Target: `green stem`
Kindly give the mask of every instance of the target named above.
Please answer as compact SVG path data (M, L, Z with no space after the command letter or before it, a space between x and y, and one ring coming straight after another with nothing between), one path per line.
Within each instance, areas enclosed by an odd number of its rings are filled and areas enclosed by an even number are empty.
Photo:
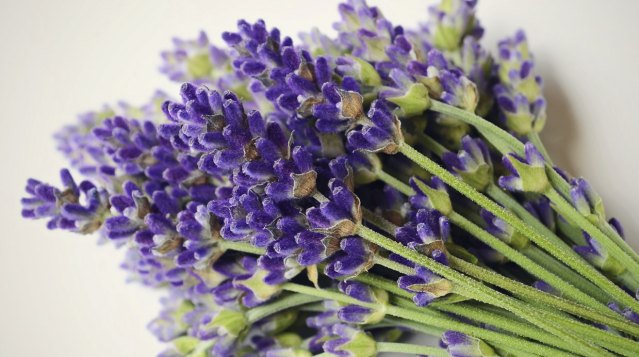
M556 248L549 240L523 221L512 212L502 207L472 187L408 145L402 144L399 151L425 169L438 177L447 184L468 198L504 221L535 243L569 266L581 273L585 278L593 278L581 272L586 268L580 263L581 259L576 259L562 250ZM615 297L624 304L631 306L637 306L639 312L639 302L628 295L622 296L616 293ZM606 286L606 291L611 290L610 284L615 285L607 279L603 281L595 277L593 282L604 289ZM577 270L576 266L582 270Z
M541 318L539 314L530 310L529 306L516 299L509 297L482 284L478 281L468 277L417 252L364 226L360 226L358 232L361 237L382 248L400 255L409 260L417 264L425 267L456 284L466 289L469 295L465 296L493 305L501 307L558 336L565 339L574 345L574 347L582 351L588 355L597 355L605 352L556 327L550 322Z
M513 152L521 156L524 156L524 144L507 132L489 121L472 113L441 102L430 100L431 106L429 109L455 118L475 127L498 151L504 155ZM554 187L559 190L562 194L568 194L570 187L564 178L558 173L554 169L549 163L546 163L546 171Z
M409 186L382 170L379 170L377 174L377 178L392 187L396 189L402 193L407 196L411 196L415 194L414 190Z
M396 226L390 222L364 207L362 207L363 217L364 219L375 226L380 228L386 232L394 236L397 226Z
M635 341L605 330L600 329L591 325L588 325L576 320L553 311L545 311L544 313L557 324L563 328L576 332L579 336L583 336L600 346L625 356L631 357L639 355L639 343Z
M475 265L455 257L451 257L450 262L451 266L463 273L493 285L509 291L520 297L543 304L574 315L615 328L619 330L639 337L639 327L627 321L618 315L610 315L602 314L585 306L579 305L557 296L542 292L532 287L505 277L493 271Z
M432 152L439 157L442 157L445 153L449 152L449 150L427 134L424 133L420 135L420 140L421 138L420 144L426 149Z
M251 245L250 243L225 240L218 240L217 245L223 250L232 250L251 254L262 255L265 253L265 249L256 247Z
M463 273L506 290L522 298L540 303L589 320L613 327L617 329L639 337L639 328L633 324L629 323L626 319L610 310L603 314L587 307L545 292L539 290L515 280L510 279L491 270L477 266L453 256L450 259L451 266ZM406 275L412 274L410 268L398 263L385 258L377 258L375 263ZM395 226L382 218L373 214L375 219L368 221L390 234L394 234ZM391 287L385 286L384 289L395 293ZM402 296L411 297L398 292L397 295Z
M571 350L571 346L564 341L527 323L517 321L481 309L469 304L462 303L457 304L437 306L437 310L451 313L493 326L503 330L526 338L530 338L546 344L567 350Z
M439 329L428 326L410 321L405 320L396 318L386 318L386 320L395 325L410 329L416 332L420 332L429 335L435 336L439 336L446 331L443 329ZM540 355L533 354L526 352L521 351L519 346L513 346L505 344L492 341L490 345L515 354L515 355L525 357L531 356L533 357L537 357Z
M570 269L566 269L565 266L556 260L551 258L531 245L528 250L522 251L526 256L547 269L551 272L572 284L580 290L589 294L601 302L608 303L609 296L584 278ZM511 205L514 203L521 210L513 211L528 224L539 231L543 231L551 240L554 243L562 249L572 251L565 243L544 225L540 222L515 200L513 198ZM448 150L431 137L425 134L423 136L425 146L434 153L441 158ZM486 189L487 194L496 201L503 205L495 196L499 194L506 195L495 184L489 184ZM526 213L522 217L522 211Z
M430 336L440 337L447 329L443 328L439 328L425 325L411 321L406 320L393 317L386 317L384 321L387 321L395 326L398 326L408 328L414 331L423 333Z
M543 234L544 239L535 242L543 249L548 252L600 288L613 299L627 305L637 302L623 290L575 252L560 238L546 226L540 222L527 210L512 197L493 184L487 187L486 193L497 202L512 211L518 216L535 229Z
M387 342L376 342L377 352L382 353L384 352L409 354L418 355L424 355L442 357L448 357L448 352L444 349L436 347L418 345L414 344L397 343Z
M505 155L512 151L520 155L524 154L524 145L516 138L504 130L490 122L472 113L441 102L431 100L431 105L429 109L453 117L473 126L483 134L501 153ZM546 170L552 184L561 194L565 196L569 194L570 186L563 177L554 170L552 163L545 147L537 134L533 134L529 138L538 149L542 151L547 160L546 166ZM638 265L639 263L639 255L630 248L624 240L612 229L605 229L606 222L603 222L597 226L608 237L624 252L633 258Z
M548 334L542 333L528 324L524 323L518 323L506 317L500 316L491 316L490 313L466 304L458 304L456 305L448 305L438 306L437 309L441 311L446 311L481 322L489 323L494 326L516 334L525 337L533 338L539 341L553 346L570 350L570 346L560 339ZM589 337L593 341L603 347L621 354L628 356L636 355L639 350L639 344L631 340L625 338L577 321L566 317L559 314L547 312L553 319L566 328L579 333L580 335ZM486 319L489 315L491 319Z
M590 296L581 291L559 277L545 269L515 249L459 214L453 211L448 216L451 222L476 237L487 245L501 253L511 261L528 271L529 273L546 282L566 295L583 304L605 313L610 312L609 308Z
M582 215L555 190L551 188L544 195L552 202L558 213L559 213L570 222L573 222L601 244L612 256L627 268L630 272L639 273L639 263L625 252L598 228L595 225ZM639 308L639 301L635 300L637 308Z
M391 260L380 256L376 256L378 257L375 257L375 263L379 265L400 273L404 275L409 275L414 274L414 270L407 266Z
M563 264L544 254L533 246L528 250L522 251L527 257L539 265L543 266L552 273L558 276L563 280L573 285L580 290L595 298L602 303L608 302L608 295L604 293L598 288L589 282L583 277L569 269L566 269ZM436 150L436 154L440 156L448 150L439 144L432 138L424 134L424 143L428 143L431 151ZM395 180L392 186L410 197L415 194L414 190L409 186L398 180L393 178ZM557 237L556 244L564 246L569 249L562 240ZM488 190L501 190L493 184L488 186ZM386 179L379 178L383 181L390 184ZM533 217L534 221L540 224L537 220ZM542 225L547 231L547 227ZM519 204L515 201L518 206Z
M300 294L295 294L286 296L274 302L268 304L255 307L247 311L246 314L248 321L252 323L279 312L290 308L315 302L319 301L322 299L316 296Z
M487 330L455 321L451 321L433 316L427 315L420 312L395 306L386 306L386 313L389 315L435 327L454 330L489 341L493 341L513 346L520 346L541 355L566 356L571 356L573 355L544 345L531 342L515 337ZM281 286L285 290L324 298L347 304L352 304L374 309L380 309L379 304L369 303L358 300L337 292L309 287L292 283L286 283ZM589 354L595 356L597 354Z
M588 294L601 303L607 304L610 299L609 295L604 292L589 281L566 266L534 245L532 244L520 251L529 258L564 280L568 282L582 291Z
M524 145L517 139L504 130L483 118L478 116L473 113L458 108L435 100L431 100L431 105L429 109L433 111L453 117L473 126L491 141L496 146L507 146L511 149L520 154L524 153Z
M509 259L528 271L528 272L550 284L560 291L576 300L594 308L606 314L612 314L609 308L601 303L606 297L595 287L591 285L580 276L576 274L570 274L570 269L565 268L560 263L549 257L534 247L531 247L525 251L532 256L527 257L457 213L453 212L449 216L452 222L473 235L494 249L505 255ZM396 182L393 186L408 195L414 195L412 188L393 178ZM563 272L563 276L559 276L555 273L548 271L539 265L540 261L549 265L543 265L557 268L554 272ZM576 282L586 290L583 291L571 285L571 282ZM601 301L594 299L592 295L600 297ZM400 190L397 186L405 185ZM537 262L532 257L539 259ZM496 187L493 184L489 187Z
M434 326L456 331L485 340L488 343L493 342L502 343L511 346L517 346L528 350L539 355L548 356L548 355L557 356L568 356L573 354L544 345L532 342L516 337L488 330L459 322L451 321L435 317L422 314L414 310L402 308L390 305L387 309L387 313L394 316L413 321L427 325L434 325Z
M627 243L619 234L616 230L614 230L608 222L601 220L597 226L601 229L604 234L605 234L626 253L638 262L639 262L639 254L632 249Z

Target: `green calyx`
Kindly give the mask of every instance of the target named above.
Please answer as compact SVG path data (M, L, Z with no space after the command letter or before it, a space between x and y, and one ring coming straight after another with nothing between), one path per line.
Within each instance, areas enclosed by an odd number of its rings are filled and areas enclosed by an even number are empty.
M428 89L422 83L414 83L409 88L404 95L396 97L387 98L387 100L399 106L399 115L403 117L410 117L422 114L427 109L430 107L430 98Z
M432 208L438 211L446 216L453 212L452 201L451 203L450 197L446 191L447 190L433 188L429 186L419 179L415 179L414 181L421 192L427 197Z
M387 291L379 288L372 288L373 294L374 303L381 307L372 310L373 311L363 323L364 324L374 324L379 322L383 320L386 315L386 308L388 304L389 300L389 295Z
M264 280L268 274L267 270L259 269L250 277L242 280L238 279L236 281L237 284L251 290L258 300L265 301L281 291L280 285L268 285Z
M187 69L188 74L192 77L197 79L204 78L210 76L213 70L213 65L208 54L206 53L202 53L188 58L186 63Z
M550 187L550 183L547 176L545 167L538 165L530 165L519 160L510 155L506 156L519 175L519 185L518 189L525 192L545 193Z
M239 337L245 332L248 327L248 321L245 314L242 312L225 309L219 312L212 321L207 324L207 327L214 327L225 332L226 335L234 337Z
M469 171L454 169L457 173L463 180L474 188L481 192L485 190L487 186L493 182L493 170L492 165L486 163L482 163L475 168L471 171Z
M519 135L524 136L533 133L538 133L542 131L545 125L546 119L545 113L541 113L535 116L529 112L515 112L517 113L504 112L506 119L506 126L513 131Z
M338 348L339 352L340 351L348 352L351 357L372 357L377 355L376 341L369 335L363 331L357 331L352 337L349 341Z
M172 343L176 351L183 355L188 354L195 350L200 343L199 339L189 336L182 336L173 340Z
M350 56L348 57L358 64L359 70L357 73L354 73L355 77L364 85L372 87L376 87L381 85L381 78L378 73L376 69L368 62L364 60L357 57Z

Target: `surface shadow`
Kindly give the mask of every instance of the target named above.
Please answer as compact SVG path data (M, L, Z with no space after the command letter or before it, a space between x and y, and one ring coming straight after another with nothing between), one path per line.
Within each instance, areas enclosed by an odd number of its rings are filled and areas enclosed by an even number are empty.
M576 165L572 154L575 147L574 144L579 135L579 129L572 105L565 94L562 84L554 75L554 69L550 66L546 66L541 74L544 80L544 95L547 101L547 111L548 119L545 127L541 134L541 138L553 159L554 164L566 170L573 175L579 175L578 165Z

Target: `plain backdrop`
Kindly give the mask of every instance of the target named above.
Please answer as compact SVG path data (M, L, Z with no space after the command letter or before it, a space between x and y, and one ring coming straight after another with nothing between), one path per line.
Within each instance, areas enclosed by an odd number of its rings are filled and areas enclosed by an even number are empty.
M77 113L124 99L132 103L142 103L158 86L176 95L180 85L168 82L157 71L160 50L170 45L171 36L193 37L204 28L217 43L221 32L235 28L235 20L264 18L269 26L279 26L283 33L293 35L314 25L330 33L332 23L337 20L336 1L225 1L39 0L0 1L0 179L0 356L66 356L119 357L155 355L162 347L144 327L159 309L158 294L125 282L125 273L118 268L123 253L109 246L97 247L95 238L45 230L44 222L22 221L19 202L27 177L45 178L57 184L57 172L66 163L56 151L50 135L62 125L73 122ZM538 63L538 71L545 78L550 120L542 136L556 162L573 173L587 177L604 198L609 214L622 220L632 245L639 248L639 197L636 185L639 180L639 119L637 115L639 79L639 45L636 15L639 11L638 1L482 0L479 5L479 17L487 29L485 43L492 50L497 40L521 28L526 29ZM426 19L426 7L434 1L392 1L372 0L392 22L410 26Z

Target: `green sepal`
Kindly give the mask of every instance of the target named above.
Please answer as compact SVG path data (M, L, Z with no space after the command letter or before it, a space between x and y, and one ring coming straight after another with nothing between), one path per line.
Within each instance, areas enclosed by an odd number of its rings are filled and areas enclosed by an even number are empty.
M237 337L241 335L247 329L248 325L248 321L245 314L242 312L225 309L219 312L212 321L207 324L207 327L217 327L223 330L230 336Z
M355 74L358 80L364 85L372 87L379 87L381 84L381 78L379 74L372 64L360 58L352 56L349 56L349 58L355 61L359 66L359 72Z
M431 103L428 90L422 83L413 83L403 96L387 98L387 100L399 106L399 115L403 117L410 117L422 114L427 109L430 107Z
M420 190L424 195L428 197L429 202L433 209L438 211L445 216L447 216L453 212L452 202L451 202L449 194L444 190L440 190L432 188L420 180L416 178L414 181Z
M363 331L359 331L346 343L339 347L338 350L348 352L351 357L372 357L377 355L376 341L369 335Z
M459 170L455 170L464 181L479 191L484 191L489 184L493 183L494 178L492 165L485 163L479 165L475 170L471 172Z
M182 336L172 340L172 343L176 351L177 351L181 354L185 355L194 351L200 342L200 340L196 338L189 336Z
M267 284L264 280L268 274L267 270L259 269L249 278L240 280L241 279L236 279L236 283L250 290L259 300L263 301L267 300L282 290L279 285L273 285Z
M535 166L524 163L509 155L508 159L516 170L518 174L521 185L521 191L529 192L544 193L550 188L550 183L546 174L545 167L543 166Z
M213 65L211 62L210 57L208 53L202 53L188 58L186 63L187 71L191 77L198 79L207 77L211 76L213 69Z
M279 344L284 347L297 348L301 346L303 342L302 338L297 334L292 332L288 332L275 336L275 337Z

